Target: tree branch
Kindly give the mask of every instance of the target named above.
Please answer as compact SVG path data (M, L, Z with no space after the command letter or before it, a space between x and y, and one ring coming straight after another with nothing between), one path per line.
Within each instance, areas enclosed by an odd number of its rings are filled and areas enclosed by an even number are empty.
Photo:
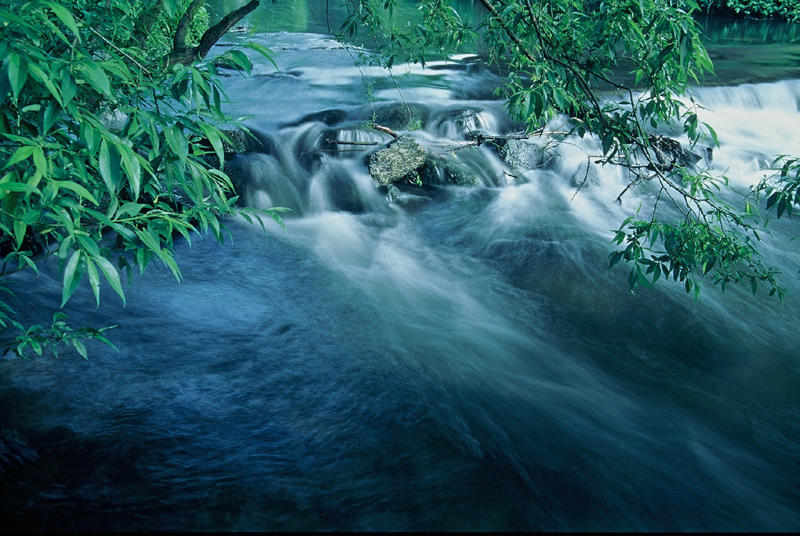
M394 138L398 138L400 134L398 134L391 129L387 127L380 125L373 125L372 128L379 131L383 132L393 137Z
M200 7L204 4L205 0L193 0L179 21L173 41L173 50L179 50L187 47L186 42L186 36L190 25Z
M205 57L209 51L220 38L232 27L243 18L254 10L259 6L259 0L251 0L248 4L229 13L216 24L208 29L202 36L198 45L194 47L186 47L185 45L177 47L169 54L169 61L170 65L181 63L185 65L190 64L197 59ZM194 4L199 0L195 0Z

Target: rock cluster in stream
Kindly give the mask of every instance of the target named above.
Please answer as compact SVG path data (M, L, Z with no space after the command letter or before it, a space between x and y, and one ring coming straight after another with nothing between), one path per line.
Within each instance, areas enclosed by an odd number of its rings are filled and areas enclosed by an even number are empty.
M447 185L474 186L480 184L479 178L457 163L432 155L412 135L404 134L393 140L368 156L367 162L370 175L380 186L387 186L394 183L408 183L422 185Z
M475 186L481 183L478 178L464 167L450 161L432 155L413 137L408 134L403 134L367 157L367 165L371 176L380 186L386 186L398 182L403 183L437 185L453 184L459 186Z
M532 170L552 170L575 188L589 187L599 180L597 167L588 161L576 167L568 157L561 158L552 138L529 136L513 129L521 127L478 108L461 106L435 110L422 103L375 103L350 109L332 109L317 111L295 121L281 125L287 134L274 135L253 129L224 131L231 142L224 145L226 169L243 203L260 206L272 203L302 211L309 204L355 212L366 210L365 199L358 180L354 180L352 164L364 165L376 188L393 204L416 206L433 196L431 186L471 186L520 183L530 181ZM649 139L654 167L667 172L675 166L690 166L702 159L710 160L710 150L703 157L684 148L678 140L653 134ZM438 154L426 146L431 135L439 139L450 140L451 149ZM218 165L209 143L208 163ZM476 170L500 174L483 178ZM305 191L309 179L314 191ZM427 132L415 132L422 127Z

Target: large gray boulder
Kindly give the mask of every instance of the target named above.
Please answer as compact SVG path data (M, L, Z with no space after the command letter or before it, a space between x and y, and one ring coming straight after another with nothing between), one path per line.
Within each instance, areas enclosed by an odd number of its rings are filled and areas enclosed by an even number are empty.
M376 152L371 154L368 159L368 166L371 177L379 184L385 186L401 180L413 173L425 163L428 153L426 149L415 139L409 135L401 135Z

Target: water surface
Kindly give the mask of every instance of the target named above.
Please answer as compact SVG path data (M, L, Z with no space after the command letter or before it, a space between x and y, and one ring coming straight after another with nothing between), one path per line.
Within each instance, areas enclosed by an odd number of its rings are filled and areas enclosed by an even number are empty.
M472 130L501 133L515 128L489 90L497 78L472 57L456 62L395 68L396 88L377 67L355 68L346 48L322 35L280 32L257 37L277 52L281 71L259 63L252 78L227 77L232 113L250 115L249 123L265 143L265 150L237 156L230 164L250 205L293 207L285 230L227 222L232 238L222 245L200 237L177 246L185 280L179 287L165 267L154 266L127 286L127 309L105 287L99 311L88 288L80 288L67 308L75 325L119 325L112 335L119 352L91 343L88 362L67 351L61 359L0 360L0 418L2 435L25 455L0 473L1 513L13 525L31 529L141 530L793 530L800 525L798 309L798 245L790 241L792 222L775 222L766 256L785 271L789 297L784 305L741 289L706 289L698 303L671 284L630 294L624 267L606 270L611 230L653 192L643 188L614 203L626 180L617 169L592 166L589 183L574 195L586 171L586 154L600 150L596 139L536 140L549 156L546 165L532 169L510 168L488 147L452 150ZM703 165L728 174L742 191L763 176L771 154L798 152L798 80L698 90L707 119L719 128L721 147ZM387 141L362 127L372 113L405 101L425 124L412 134L432 150L478 174L480 187L408 188L391 204L370 179L360 153L333 151L326 139ZM55 262L46 262L41 276L17 274L18 306L28 320L41 320L60 303L60 280ZM370 105L364 80L374 81Z

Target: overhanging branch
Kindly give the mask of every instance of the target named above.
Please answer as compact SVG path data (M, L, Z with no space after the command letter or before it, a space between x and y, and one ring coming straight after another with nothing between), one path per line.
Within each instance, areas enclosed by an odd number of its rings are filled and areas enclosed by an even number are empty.
M174 42L175 47L169 56L169 64L181 63L187 65L199 58L203 58L220 38L232 27L243 18L259 6L259 0L252 0L245 5L229 13L216 24L208 29L202 36L198 45L194 47L188 47L183 43L178 42L179 34L183 33L181 39L185 39L185 32L192 17L188 18L185 29L181 30L181 26L194 5L203 1L195 0L190 6L179 25Z

